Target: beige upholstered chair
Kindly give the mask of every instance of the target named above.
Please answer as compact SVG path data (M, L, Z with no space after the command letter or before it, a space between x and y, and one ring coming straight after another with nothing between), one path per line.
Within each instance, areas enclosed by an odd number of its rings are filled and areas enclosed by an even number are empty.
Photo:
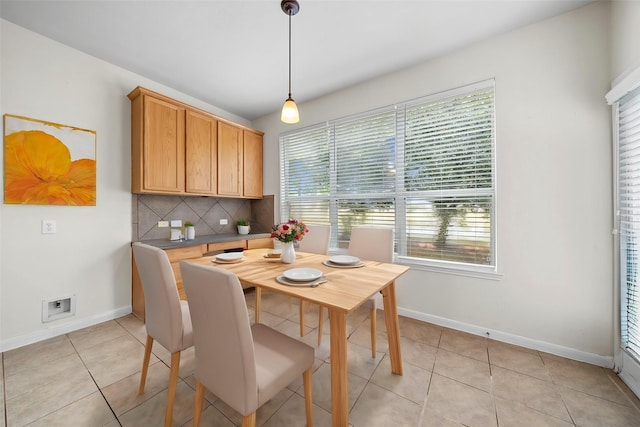
M311 378L314 355L314 348L261 324L251 326L242 287L237 277L231 272L210 266L199 265L181 261L180 265L184 286L190 303L195 345L195 368L196 388L193 427L199 426L205 391L205 387L228 405L241 414L243 427L255 426L257 409L302 374L303 378L307 426L313 426L312 411Z
M193 346L193 337L188 302L180 300L173 271L166 252L158 248L137 242L132 245L135 261L142 285L145 303L145 321L147 336L139 389L139 394L143 394L145 385L151 352L154 339L171 353L171 361L167 404L165 416L165 426L172 426L172 420L173 408L179 370L181 351Z
M321 254L325 255L328 253L331 233L331 225L321 225L307 224L307 228L309 231L298 244L298 249L302 252ZM304 301L301 300L299 308L300 326L300 336L304 336ZM319 345L322 332L322 323L319 323L319 338L318 345Z
M389 263L393 263L394 259L394 232L393 228L387 227L357 226L352 229L348 251L349 255L355 256L363 260ZM370 309L372 358L376 358L376 320L377 300L375 295L363 304L363 307ZM321 306L319 316L318 341L320 344L321 338L323 317Z

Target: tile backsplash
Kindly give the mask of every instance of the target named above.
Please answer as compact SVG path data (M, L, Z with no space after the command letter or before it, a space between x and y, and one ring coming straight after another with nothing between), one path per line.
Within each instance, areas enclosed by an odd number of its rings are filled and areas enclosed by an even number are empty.
M248 219L251 223L251 233L268 233L273 222L274 203L272 195L265 196L259 200L206 197L147 195L132 194L132 241L163 239L169 239L170 228L158 228L158 221L182 220L194 223L197 236L232 233L236 232L236 221L240 219ZM220 226L220 219L228 219L228 224Z

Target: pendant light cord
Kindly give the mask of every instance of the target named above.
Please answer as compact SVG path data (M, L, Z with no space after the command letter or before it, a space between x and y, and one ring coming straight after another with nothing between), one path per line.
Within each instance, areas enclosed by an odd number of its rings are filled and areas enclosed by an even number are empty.
M288 97L291 98L291 16L292 18L291 11L288 13L289 17L289 90Z

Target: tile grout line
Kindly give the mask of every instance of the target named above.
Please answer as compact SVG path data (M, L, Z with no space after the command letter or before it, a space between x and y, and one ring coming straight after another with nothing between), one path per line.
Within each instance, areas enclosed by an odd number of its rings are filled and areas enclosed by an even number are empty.
M97 383L93 375L86 365L85 362L79 353L76 347L70 337L66 333L67 338L68 338L70 343L84 367L94 383L98 391L109 408L119 426L122 427L122 425L117 415L109 402L103 392L101 388Z

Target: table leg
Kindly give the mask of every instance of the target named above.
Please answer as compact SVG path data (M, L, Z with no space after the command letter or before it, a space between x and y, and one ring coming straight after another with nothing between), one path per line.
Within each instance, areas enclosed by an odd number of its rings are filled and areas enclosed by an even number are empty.
M348 427L348 394L347 371L347 346L346 323L346 313L339 311L330 309L329 317L330 325L330 353L331 375L331 401L332 423L333 427L341 426Z
M388 339L389 353L391 365L391 370L393 374L402 375L403 371L401 354L399 326L397 311L397 306L395 288L395 282L393 282L381 291L383 296L384 312Z
M260 314L261 306L261 287L257 286L255 288L255 310L254 321L255 323L259 323Z

